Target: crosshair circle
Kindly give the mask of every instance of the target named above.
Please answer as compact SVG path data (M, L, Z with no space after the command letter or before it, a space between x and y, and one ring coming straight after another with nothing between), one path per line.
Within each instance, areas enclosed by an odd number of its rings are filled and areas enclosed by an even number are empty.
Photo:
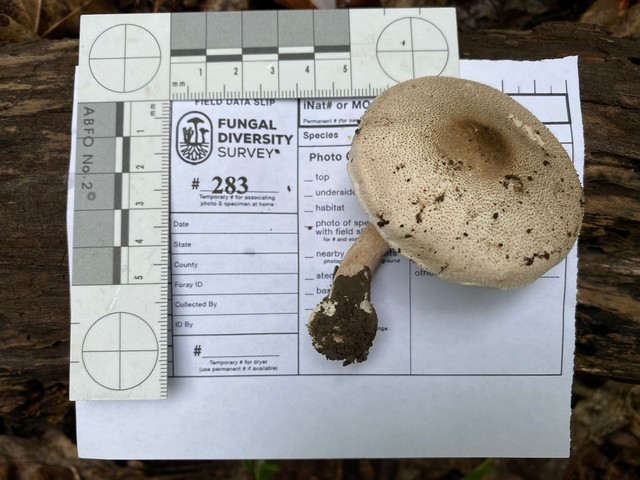
M127 93L136 91L147 85L156 75L159 69L161 61L161 51L157 40L149 31L142 27L132 24L121 24L109 28L100 34L93 43L89 55L89 66L93 77L101 86L110 91L118 93Z
M445 36L437 26L429 21L418 17L406 17L391 22L381 33L376 44L376 54L378 62L385 74L397 82L401 82L414 78L425 76L436 76L441 74L448 63L449 55L449 47Z
M88 330L83 341L82 350L82 359L87 372L92 379L101 386L110 390L128 390L136 387L144 382L152 373L157 363L159 352L158 342L155 333L149 324L141 318L133 314L125 312L116 312L104 316L97 320Z

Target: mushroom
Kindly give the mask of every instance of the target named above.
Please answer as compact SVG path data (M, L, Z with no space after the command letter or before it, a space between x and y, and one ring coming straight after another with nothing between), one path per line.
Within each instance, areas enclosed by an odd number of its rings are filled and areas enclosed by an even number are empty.
M554 136L534 115L504 93L480 83L449 77L426 77L405 82L388 89L374 100L363 116L353 139L348 170L357 197L371 222L347 253L335 272L330 292L312 312L308 324L314 347L331 360L343 360L345 365L366 359L377 329L377 316L370 302L371 277L378 263L388 248L392 248L429 272L454 283L508 289L526 286L564 259L576 241L583 217L583 195L577 173L563 147Z

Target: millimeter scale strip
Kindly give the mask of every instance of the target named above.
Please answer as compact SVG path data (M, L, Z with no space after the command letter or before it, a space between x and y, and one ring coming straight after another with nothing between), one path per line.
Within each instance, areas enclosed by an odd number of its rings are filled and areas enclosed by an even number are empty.
M167 310L169 271L169 217L169 102L96 102L77 103L77 138L76 143L71 305L72 324L71 379L70 395L73 400L92 399L161 398L166 396Z
M275 11L82 16L76 99L77 121L74 166L71 309L70 397L74 400L111 399L154 399L167 397L167 341L169 286L169 227L171 102L183 100L372 97L403 80L428 75L458 76L458 49L454 8L434 9Z

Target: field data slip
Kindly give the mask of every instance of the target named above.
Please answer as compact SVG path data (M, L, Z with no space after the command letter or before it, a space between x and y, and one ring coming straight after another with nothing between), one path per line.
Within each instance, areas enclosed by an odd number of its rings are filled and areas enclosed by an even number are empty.
M162 141L168 141L170 168L170 256L170 294L167 333L167 396L165 400L77 401L79 455L87 458L306 458L468 456L561 457L569 455L569 428L577 267L577 251L527 288L505 291L449 284L427 273L394 251L387 252L374 277L371 298L379 319L378 332L366 362L345 367L315 352L305 326L312 309L328 293L334 269L369 220L358 205L346 168L352 136L371 97L171 100L165 137L123 140L152 155ZM461 77L486 83L513 96L541 119L564 145L582 178L583 146L576 57L538 62L460 61ZM94 109L120 108L123 119L145 105L125 102L122 107L96 103ZM118 259L135 250L134 231L130 236ZM125 158L129 170L135 173L137 158ZM135 199L134 184L122 198ZM127 318L119 317L120 333Z

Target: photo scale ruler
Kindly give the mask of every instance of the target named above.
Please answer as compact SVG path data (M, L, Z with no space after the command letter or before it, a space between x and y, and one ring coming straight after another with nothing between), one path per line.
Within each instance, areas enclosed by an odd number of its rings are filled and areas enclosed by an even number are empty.
M433 9L274 11L82 16L76 95L77 115L74 171L71 310L70 398L74 400L113 399L154 399L167 397L169 269L170 123L171 102L177 100L372 97L403 80L428 75L459 76L455 9Z
M458 76L458 49L456 33L455 13L454 9L409 9L387 10L359 10L271 11L175 15L171 19L171 98L175 100L221 98L302 98L375 96L398 82L421 76L436 75Z
M95 399L160 398L166 396L167 317L169 233L169 102L97 102L78 102L75 178L71 309L72 319L71 386L71 399Z

